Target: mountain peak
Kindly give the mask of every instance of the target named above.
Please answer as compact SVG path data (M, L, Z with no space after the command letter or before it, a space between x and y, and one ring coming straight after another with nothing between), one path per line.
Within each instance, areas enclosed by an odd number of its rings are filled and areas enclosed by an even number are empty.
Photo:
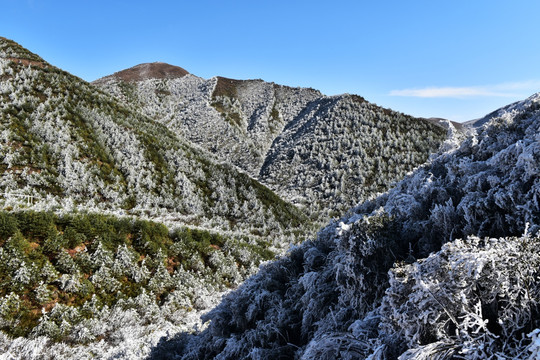
M110 78L114 78L118 80L133 82L151 79L163 79L180 78L190 73L181 67L180 67L161 62L155 62L151 63L143 63L121 71L97 80L98 81Z

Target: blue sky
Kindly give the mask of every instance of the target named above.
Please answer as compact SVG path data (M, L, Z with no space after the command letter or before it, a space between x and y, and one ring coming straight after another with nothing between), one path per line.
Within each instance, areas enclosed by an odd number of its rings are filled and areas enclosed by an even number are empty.
M540 33L539 28L540 0L398 1L317 1L265 1L158 1L82 0L76 1L0 0L0 35L15 40L51 63L89 81L144 62L161 61L180 66L196 75L207 78L217 75L240 79L259 78L285 85L317 88L327 95L354 93L380 105L417 116L446 118L463 121L480 117L506 104L523 99L540 90Z

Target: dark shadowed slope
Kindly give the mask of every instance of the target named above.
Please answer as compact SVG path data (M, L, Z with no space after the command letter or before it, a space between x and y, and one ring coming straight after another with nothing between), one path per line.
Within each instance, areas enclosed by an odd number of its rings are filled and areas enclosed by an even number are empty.
M388 359L450 358L458 355L466 359L505 358L534 358L539 355L538 337L540 333L540 282L538 268L540 261L538 232L540 223L540 93L503 109L456 150L441 155L406 178L393 190L352 210L347 216L323 229L316 239L291 250L288 256L269 264L228 297L204 319L211 320L207 329L193 337L179 337L176 343L165 344L154 352L156 359L167 353L185 359L223 358L246 359L254 358L345 359L367 358Z

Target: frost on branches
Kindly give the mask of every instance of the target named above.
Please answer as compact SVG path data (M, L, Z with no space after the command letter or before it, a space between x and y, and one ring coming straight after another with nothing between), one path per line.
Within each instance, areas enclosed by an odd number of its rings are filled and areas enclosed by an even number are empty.
M2 38L0 58L0 114L3 120L0 125L0 206L16 210L51 210L59 213L75 211L109 212L118 215L129 215L155 219L168 223L179 222L205 228L244 234L273 240L276 247L284 246L295 239L294 232L307 227L307 219L299 210L247 175L228 163L223 163L210 153L184 139L177 133L145 115L136 108L123 105L116 99L93 86L51 65L35 60L27 50ZM20 55L12 55L16 49Z
M408 176L392 190L351 210L345 217L320 231L317 238L291 250L287 256L264 267L204 318L211 321L208 329L175 345L185 360L217 357L241 359L282 357L305 359L434 359L537 358L539 353L540 287L538 255L540 216L540 93L492 114L484 126L455 150L442 154Z
M389 286L377 312L380 317L379 330L379 343L394 345L387 351L396 354L408 349L399 359L435 358L443 354L447 357L455 356L470 359L485 359L489 358L508 359L525 358L533 353L538 354L538 349L531 340L540 325L540 280L539 276L540 254L538 250L540 239L526 236L519 238L502 238L496 239L471 237L445 244L442 250L425 259L409 265L404 264L390 270Z

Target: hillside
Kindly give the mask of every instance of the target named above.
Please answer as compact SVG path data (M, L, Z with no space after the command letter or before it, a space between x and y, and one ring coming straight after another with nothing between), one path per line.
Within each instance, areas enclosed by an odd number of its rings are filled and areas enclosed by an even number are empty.
M293 88L259 80L237 80L220 77L205 79L189 74L174 78L127 79L113 74L93 83L123 102L161 123L169 129L206 149L224 162L232 163L269 187L282 197L304 208L313 219L324 222L379 192L385 191L408 172L425 162L431 153L435 152L446 138L449 121L443 127L438 123L412 117L374 105L355 95L325 96L313 89ZM154 63L139 65L116 74L135 72L140 68L156 68Z
M307 238L313 230L312 220L321 221L382 190L427 159L440 145L449 150L459 137L454 126L446 122L447 129L432 121L417 119L379 107L353 95L327 97L312 89L291 88L257 80L201 79L178 67L160 63L145 64L114 74L92 85L57 68L12 41L0 37L0 207L0 326L0 352L18 358L142 358L155 348L153 355L167 357L169 350L191 356L206 346L209 354L228 353L202 332L203 345L186 334L208 327L198 317L219 302L220 296L232 290L257 271L259 265L290 246ZM238 334L255 319L262 327L266 321L286 321L285 329L277 328L282 337L296 337L294 324L309 299L298 299L297 289L288 290L303 267L323 267L326 255L313 260L295 257L291 268L284 258L268 265L209 315L214 320L207 331L219 331L218 344L232 331ZM256 305L235 308L235 328L219 329L223 322L217 314L227 314L238 295L253 286L257 304L272 308L276 300L285 312L271 312L268 319ZM251 334L261 341L254 353L274 349L274 328ZM295 248L291 254L299 253L335 230L335 224L322 231L318 240ZM309 288L324 296L322 307L332 306L334 299L315 285ZM328 237L328 250L343 245L334 235ZM392 265L378 257L375 264L387 270ZM286 341L302 349L304 340L291 338ZM400 254L402 244L384 249ZM281 304L278 296L285 296L291 304ZM260 183L257 179L269 184L280 196ZM325 280L341 281L333 274ZM178 341L170 339L180 333Z
M416 167L425 162L441 145L447 133L445 129L426 120L414 118L400 113L378 107L357 96L351 95L327 97L311 103L292 122L288 123L283 132L275 139L260 171L260 180L280 194L284 194L295 203L323 214L325 218L342 214L353 206L389 189L395 183Z
M224 161L230 162L256 177L273 140L281 131L285 123L292 120L308 102L320 96L319 92L309 89L296 89L264 82L260 80L248 80L244 81L217 77L208 80L189 74L180 78L168 79L156 79L151 77L133 81L127 81L122 77L113 75L95 81L94 84L120 99L127 105L133 105L148 116L164 124L170 129L213 153ZM156 66L153 64L143 64L138 66ZM130 72L136 67L118 73Z
M114 98L86 82L57 68L10 40L0 38L0 213L0 353L19 358L141 357L163 336L201 326L200 315L217 304L222 294L236 287L264 261L272 259L292 242L300 241L312 225L302 212L232 165L223 163L206 151L184 139L150 118L121 104ZM150 71L144 67L120 75L125 77L150 76L165 78L187 76L177 69L159 64Z
M210 322L209 327L195 336L179 335L176 340L157 346L151 358L211 359L216 358L250 359L255 358L344 359L438 359L537 358L540 354L540 282L539 278L540 180L540 92L526 100L499 110L457 149L442 154L408 176L390 191L353 209L339 221L333 222L319 232L317 238L291 250L287 256L267 265L202 319Z
M51 213L26 211L17 213L0 211L0 353L9 354L18 359L41 358L68 358L79 359L93 356L97 358L130 357L139 358L163 336L201 326L200 315L218 303L222 294L237 286L249 275L255 272L260 263L275 256L263 241L249 245L245 238L225 237L217 233L183 227L172 230L159 223L95 214L56 215Z
M209 153L194 146L161 124L121 104L114 98L82 80L54 67L15 43L2 38L0 42L0 131L1 137L0 192L4 194L1 200L3 207L25 208L30 201L32 208L59 211L86 210L144 217L223 231L267 238L271 234L276 246L294 240L294 232L303 227L307 219L293 206L282 200L271 191L231 165L220 162ZM165 77L178 72L165 67Z

